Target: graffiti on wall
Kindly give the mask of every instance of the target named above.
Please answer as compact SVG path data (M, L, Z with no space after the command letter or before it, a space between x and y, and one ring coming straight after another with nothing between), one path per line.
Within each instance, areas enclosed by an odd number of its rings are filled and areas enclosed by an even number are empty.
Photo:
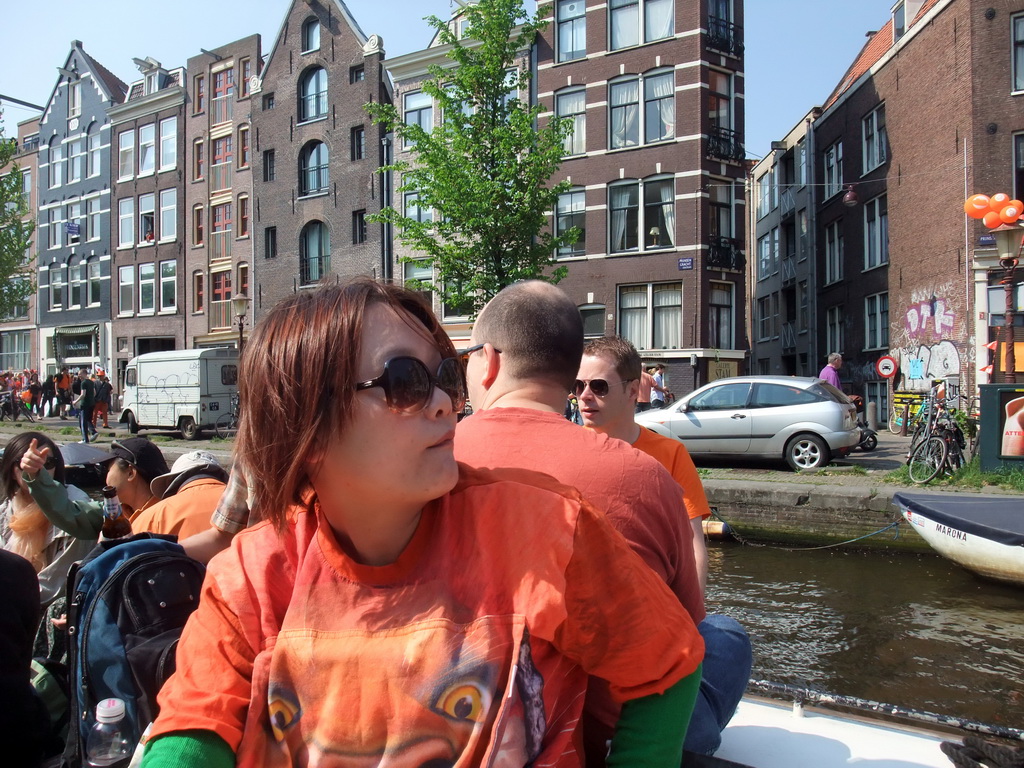
M961 371L961 355L955 343L949 340L944 340L932 345L922 345L914 347L905 347L893 350L899 364L900 380L897 384L900 389L926 391L930 386L932 380L959 376Z
M905 329L909 339L917 339L923 336L933 335L939 338L953 334L957 316L949 307L945 298L938 298L952 295L954 287L951 282L928 290L920 289L911 292L910 303L905 313Z

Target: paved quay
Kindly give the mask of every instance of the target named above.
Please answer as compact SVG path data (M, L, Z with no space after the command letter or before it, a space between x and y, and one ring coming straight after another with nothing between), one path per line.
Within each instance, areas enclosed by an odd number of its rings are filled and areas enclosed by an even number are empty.
M858 450L822 470L794 473L781 463L700 461L699 465L709 502L743 539L806 546L832 544L868 536L900 519L892 502L892 495L902 490L917 493L978 493L990 495L1018 495L993 486L976 491L929 486L910 486L887 483L884 477L904 464L910 438L880 432L878 449L867 454ZM230 466L233 441L219 440L206 431L198 440L186 441L177 433L145 430L141 432L159 445L169 463L187 451L202 449L212 453L226 466ZM35 423L0 421L0 439L5 443L12 436L29 429L41 430L58 443L77 442L80 437L76 421L48 418ZM868 549L931 551L910 525L903 525L849 545ZM129 437L126 426L111 422L111 429L102 429L95 447L106 450L112 440Z

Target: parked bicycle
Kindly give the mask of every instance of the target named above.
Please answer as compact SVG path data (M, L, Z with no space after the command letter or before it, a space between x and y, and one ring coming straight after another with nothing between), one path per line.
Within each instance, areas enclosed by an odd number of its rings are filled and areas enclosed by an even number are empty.
M909 479L918 484L927 483L941 474L951 474L962 468L967 462L964 453L967 443L964 433L960 426L955 410L948 407L945 398L938 396L937 392L929 396L930 405L926 424L922 429L918 442L912 447L908 462Z
M16 421L20 418L25 417L30 423L36 420L30 405L18 397L14 397L11 391L0 392L0 421L7 420Z
M238 429L239 413L239 397L237 393L233 393L230 399L230 410L220 415L215 423L215 430L217 437L224 439L230 439L235 437Z

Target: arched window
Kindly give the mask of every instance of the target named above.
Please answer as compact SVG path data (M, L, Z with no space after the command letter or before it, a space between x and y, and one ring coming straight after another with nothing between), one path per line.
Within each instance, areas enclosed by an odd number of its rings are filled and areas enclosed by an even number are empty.
M330 268L330 235L327 227L322 221L311 221L303 229L300 235L299 249L300 253L300 276L301 284L306 285L316 283L326 275Z
M328 150L325 144L319 141L313 141L305 146L300 156L300 194L307 195L328 191L329 182L328 165Z
M302 52L305 53L320 50L320 25L318 19L312 18L304 23L302 29Z
M306 121L326 116L327 112L327 71L320 67L314 67L307 71L301 78L299 92L300 99L299 104L299 121Z

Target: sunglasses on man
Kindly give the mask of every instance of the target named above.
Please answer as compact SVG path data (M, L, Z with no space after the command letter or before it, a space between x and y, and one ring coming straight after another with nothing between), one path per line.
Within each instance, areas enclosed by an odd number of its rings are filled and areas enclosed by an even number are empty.
M467 389L465 375L460 358L454 357L442 360L435 374L431 373L423 362L413 357L401 356L386 360L382 374L372 379L354 384L356 391L377 387L383 388L389 408L393 411L408 413L416 413L426 408L432 399L434 388L439 388L450 397L454 411L462 411L467 399Z
M609 382L603 379L598 378L589 380L576 380L572 391L580 398L589 385L591 393L600 398L604 398L608 395L610 386L614 384L625 384L632 380L624 380L616 382Z

